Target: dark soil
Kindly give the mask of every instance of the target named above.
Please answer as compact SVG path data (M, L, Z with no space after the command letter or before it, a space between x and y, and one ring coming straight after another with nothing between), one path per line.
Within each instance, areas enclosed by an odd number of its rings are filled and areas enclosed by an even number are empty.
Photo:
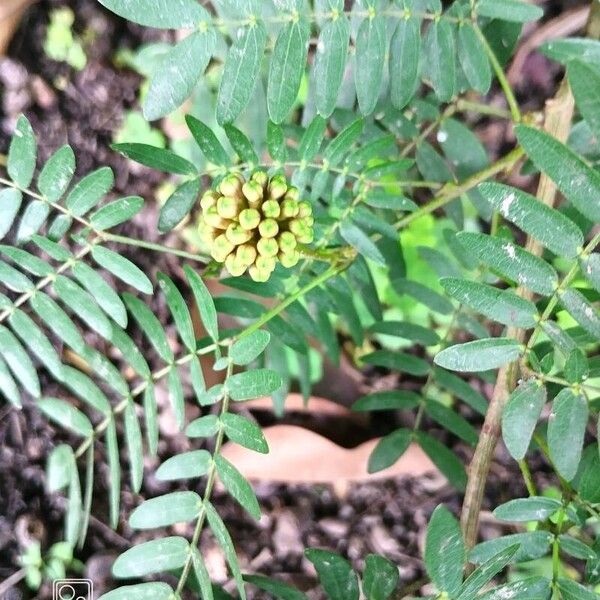
M75 150L80 175L102 165L112 165L116 175L115 193L151 198L162 177L153 171L132 171L127 162L108 148L126 110L136 107L140 77L130 70L114 67L113 54L117 47L137 48L144 41L164 39L165 33L133 26L114 17L93 0L44 0L29 9L5 59L0 59L0 152L6 152L10 132L18 114L25 111L39 137L41 162L68 140ZM259 485L256 490L265 514L259 524L252 523L229 497L217 494L214 501L233 533L244 571L277 575L307 591L315 587L314 569L302 555L304 547L326 547L345 555L360 569L368 552L382 553L400 565L402 582L409 587L425 575L420 557L426 523L434 507L443 501L458 513L462 497L438 477L415 479L407 478L353 486L343 498L327 487ZM45 493L45 460L50 450L65 439L30 405L21 412L0 408L0 583L19 569L18 556L31 539L40 540L46 549L61 538L64 500ZM97 471L94 516L85 546L77 556L88 563L86 574L93 579L99 592L113 585L109 578L110 562L133 541L145 539L122 524L116 533L106 526L106 467L100 466ZM42 48L50 7L69 5L76 14L75 30L93 29L95 41L88 49L88 65L81 73L47 58ZM501 449L486 492L485 510L526 492L516 466ZM555 84L557 73L538 58L526 63L525 69L547 70L520 93L527 108L539 109ZM396 423L386 414L367 428L350 427L338 442L350 446L390 430ZM201 544L211 573L218 583L226 580L226 566L211 537L204 536ZM170 261L137 253L130 256L149 271L160 269L177 278L180 270ZM147 240L156 238L156 211L152 204L135 223L136 233ZM509 142L509 132L481 126L482 137L496 151ZM52 597L48 587L33 595L21 585L11 591L4 600ZM180 451L181 440L176 436L160 443L161 459ZM167 491L153 478L149 467L142 495L151 496ZM444 433L438 437L453 446L466 459L471 451ZM124 515L141 500L126 490L123 496ZM499 534L484 518L483 534L487 537ZM550 8L550 16L566 8L557 1ZM545 478L543 464L538 464L535 477ZM189 534L185 527L176 529L178 534ZM156 306L159 316L165 307Z

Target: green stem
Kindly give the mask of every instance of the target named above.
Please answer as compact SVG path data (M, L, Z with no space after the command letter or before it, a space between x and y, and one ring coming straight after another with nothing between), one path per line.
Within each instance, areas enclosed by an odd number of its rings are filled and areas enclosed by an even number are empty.
M326 270L303 287L297 290L273 308L265 313L263 316L249 326L237 336L237 340L247 336L261 328L273 318L294 302L329 279L344 271L351 263L351 261L347 261L340 264L335 264Z
M537 496L537 490L534 482L532 476L531 472L527 463L524 459L517 461L527 488L528 494L531 496Z
M468 178L459 184L449 183L444 186L437 197L430 202L413 212L406 215L394 225L397 230L404 228L409 224L425 215L429 214L442 207L469 191L480 183L494 176L503 171L512 168L524 155L524 151L521 147L517 147L493 164Z
M221 418L219 424L219 430L217 434L213 453L211 466L209 471L201 508L190 544L190 550L182 571L175 593L178 598L181 595L191 571L193 560L193 554L196 550L198 546L206 517L206 504L210 501L215 483L217 474L215 460L220 453L224 441L225 433ZM220 418L228 412L230 398L226 390L221 405ZM229 359L226 372L225 383L231 376L233 372L233 362Z
M456 103L456 109L460 112L475 112L482 114L496 117L511 120L512 116L510 112L502 108L482 103L461 98Z
M110 233L105 233L102 237L107 241L111 241L117 243L141 248L161 253L166 253L183 258L203 263L209 262L210 258L204 255L192 253L155 243Z
M513 90L495 53L488 41L475 21L473 25L475 31L481 41L489 60L501 86L509 106L512 119L515 123L519 123L522 119L522 115Z

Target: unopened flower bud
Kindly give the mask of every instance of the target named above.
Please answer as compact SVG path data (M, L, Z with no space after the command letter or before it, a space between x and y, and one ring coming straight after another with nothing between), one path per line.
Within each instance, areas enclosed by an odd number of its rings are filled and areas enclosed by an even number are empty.
M204 219L207 224L215 228L220 229L225 229L229 226L230 221L224 218L218 214L216 206L212 206L204 212Z
M293 218L297 216L299 212L299 207L298 203L294 200L290 199L285 199L281 204L281 218Z
M264 202L262 206L262 211L264 216L272 219L276 219L280 216L281 212L281 208L279 203L275 200L269 200Z
M236 277L241 276L245 272L248 265L246 265L239 261L236 254L231 254L227 256L225 261L225 265L228 271L232 276Z
M241 227L239 223L231 223L228 227L226 231L226 236L229 241L233 244L237 246L238 245L244 244L250 240L253 236L252 232L246 230Z
M276 220L272 219L264 219L259 225L259 233L262 238L273 238L278 234L279 230L279 226Z
M279 253L278 258L282 265L286 268L291 268L295 266L299 262L300 258L300 252L294 250L290 252L283 252Z
M235 197L240 195L242 190L242 182L238 176L234 174L230 174L224 177L219 186L219 190L223 196Z
M221 234L215 238L211 250L211 256L218 262L224 262L226 258L233 250L234 246L227 238L225 234Z
M255 209L245 209L240 213L239 218L239 222L242 228L249 231L254 229L259 226L260 220L260 213Z
M260 256L271 257L276 257L279 251L279 247L275 239L271 238L269 239L263 238L258 241L257 245L257 249Z
M227 196L223 196L218 199L217 204L217 211L220 216L226 219L234 219L241 211L244 207L244 203L240 198L236 198Z

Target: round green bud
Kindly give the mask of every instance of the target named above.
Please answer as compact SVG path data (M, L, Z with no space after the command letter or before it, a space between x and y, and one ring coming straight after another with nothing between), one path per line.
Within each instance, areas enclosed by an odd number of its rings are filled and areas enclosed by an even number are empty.
M299 219L293 219L288 223L288 227L291 232L298 238L300 236L305 234L307 227L303 221Z
M200 205L202 210L206 211L211 207L215 205L219 196L218 192L212 190L208 190L210 191L205 192L202 197L200 201Z
M247 265L242 264L237 258L236 254L230 254L225 261L225 265L228 271L231 275L235 277L240 276L246 271Z
M238 223L231 223L228 227L226 231L226 236L229 241L233 244L237 246L243 244L247 242L252 238L253 234L251 231L244 230Z
M284 176L278 175L271 179L268 188L269 194L272 199L278 199L284 197L288 189L286 180Z
M313 242L314 238L314 232L312 228L311 227L307 227L305 231L302 235L297 236L298 242L302 244L309 244Z
M256 259L255 266L261 271L266 271L270 273L275 269L276 263L276 257L268 257L259 255Z
M263 203L262 208L263 215L268 218L276 219L280 216L281 210L279 203L275 200L268 200Z
M255 245L249 244L244 244L239 246L236 250L236 256L239 263L244 264L247 268L254 263L257 257L257 250Z
M227 238L225 234L222 234L216 237L212 245L211 252L211 256L218 262L224 262L228 255L234 250L234 246Z
M219 185L219 190L223 196L235 197L241 195L242 186L242 182L239 177L235 174L230 174L223 178L223 179Z
M254 181L249 181L244 184L242 188L243 194L248 201L250 207L254 208L258 208L263 198L263 188L258 182Z
M297 216L299 212L299 207L298 203L294 200L290 199L285 199L281 204L281 217L286 219L293 218Z
M298 251L294 250L295 251L283 253L285 252L281 252L278 256L280 263L286 268L291 268L295 266L299 262L300 258L300 254Z
M289 187L285 196L286 199L296 200L296 202L299 198L300 194L298 188L291 186L293 187Z
M272 238L267 239L262 237L257 243L257 249L260 256L267 257L276 257L279 251L279 247L276 240Z
M205 211L203 215L205 222L209 225L215 228L220 229L226 229L231 221L225 219L219 215L217 210L217 206L212 206Z
M243 203L241 199L227 196L221 196L217 201L217 211L220 216L226 219L232 219L236 218L239 213L243 208Z
M262 238L273 238L278 234L279 230L279 226L277 222L273 219L264 219L259 225L259 233Z
M257 209L252 208L244 209L239 215L239 220L240 226L244 229L249 231L255 229L259 224L261 219L260 214Z
M297 241L295 235L289 231L285 231L280 233L277 239L279 246L283 252L287 252L292 251L297 247Z
M264 171L255 171L252 175L252 180L256 182L261 186L265 186L267 184L268 180L268 176L266 172Z
M271 272L267 271L262 271L254 265L249 268L248 272L252 280L256 282L265 282L269 279Z
M300 201L298 205L299 207L299 211L298 215L301 217L311 217L313 213L311 204L309 202L305 201Z

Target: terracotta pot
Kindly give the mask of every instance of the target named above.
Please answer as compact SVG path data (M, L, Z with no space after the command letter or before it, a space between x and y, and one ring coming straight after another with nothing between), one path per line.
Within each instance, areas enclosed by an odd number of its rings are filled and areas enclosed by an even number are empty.
M4 55L23 15L28 6L36 0L3 0L0 3L0 57Z

